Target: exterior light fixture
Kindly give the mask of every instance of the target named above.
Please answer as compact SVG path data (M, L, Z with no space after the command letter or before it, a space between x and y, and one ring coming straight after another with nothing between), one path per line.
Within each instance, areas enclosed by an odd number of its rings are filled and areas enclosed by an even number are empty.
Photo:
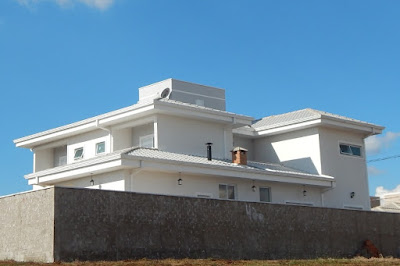
M91 177L90 184L92 186L94 186L93 173L91 173Z
M206 143L207 149L207 158L210 162L212 159L212 149L211 147L213 143L209 142Z
M182 181L183 181L181 177L181 172L179 172L179 179L176 181L178 181L178 185L182 185Z
M303 186L303 195L304 197L307 196L307 189L306 191L305 186Z
M251 187L253 192L256 192L256 186L254 185L254 181L253 179L253 183L252 187Z
M350 197L353 198L354 198L355 194L355 192L354 191L350 193Z

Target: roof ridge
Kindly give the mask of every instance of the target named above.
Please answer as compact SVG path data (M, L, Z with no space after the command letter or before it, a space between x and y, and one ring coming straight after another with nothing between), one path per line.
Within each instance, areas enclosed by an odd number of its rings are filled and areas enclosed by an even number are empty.
M207 158L207 156L203 156L192 154L180 153L168 151L161 150L157 148L152 148L144 147L136 146L138 147L134 147L127 151L127 153L129 153L133 151L142 149L143 150L151 150L166 153L181 155L193 157L200 158ZM213 157L212 160L216 160L228 162L230 161L229 159L219 158Z
M303 111L310 111L312 112L319 111L311 108L304 108L302 109L296 110L280 114L271 115L263 117L259 119L253 121L259 121L265 119L274 117L283 116L285 115L297 113Z

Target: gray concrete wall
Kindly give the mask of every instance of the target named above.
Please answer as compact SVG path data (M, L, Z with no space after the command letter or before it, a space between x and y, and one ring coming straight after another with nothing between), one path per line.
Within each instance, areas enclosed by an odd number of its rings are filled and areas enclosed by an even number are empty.
M155 258L176 257L207 258L211 257L241 259L311 258L320 257L343 257L352 256L361 248L363 240L370 239L380 249L384 256L400 257L400 215L396 214L282 205L176 197L132 193L79 189L55 188L55 247L54 252L55 260L117 260L142 257Z
M53 262L54 224L54 189L44 189L46 190L35 191L2 197L0 199L0 260L32 261L47 262Z

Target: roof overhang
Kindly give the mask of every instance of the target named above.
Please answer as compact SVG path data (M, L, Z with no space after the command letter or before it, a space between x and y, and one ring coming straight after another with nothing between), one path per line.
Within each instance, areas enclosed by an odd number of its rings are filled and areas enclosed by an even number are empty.
M16 147L33 148L47 143L56 141L80 134L92 131L98 129L110 129L123 127L124 123L128 125L136 120L143 119L152 115L161 114L168 114L178 116L204 120L230 125L233 127L241 127L247 125L251 125L253 118L224 111L208 108L201 108L191 104L182 104L165 101L154 100L148 103L141 103L91 118L67 125L38 133L14 140Z
M333 177L308 174L292 173L284 173L277 171L268 171L261 169L254 169L197 163L193 162L186 162L163 159L134 156L126 154L111 154L102 157L68 165L58 167L29 174L25 176L29 185L55 185L58 183L87 176L121 170L132 169L140 169L148 171L167 172L179 172L183 173L219 177L227 177L274 182L297 184L326 188L334 186L335 180Z
M237 134L250 137L262 137L279 134L300 130L315 127L327 127L334 128L342 130L350 131L361 134L365 137L382 133L384 127L372 124L353 121L348 121L341 119L331 117L327 116L322 116L322 117L310 119L304 121L300 121L293 123L283 125L279 125L270 128L268 127L254 129L245 127L243 128L235 129L233 133Z

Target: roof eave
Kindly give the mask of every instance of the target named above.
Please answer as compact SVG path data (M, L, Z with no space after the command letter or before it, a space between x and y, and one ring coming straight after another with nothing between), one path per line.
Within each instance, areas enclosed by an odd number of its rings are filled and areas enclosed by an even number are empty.
M260 137L279 134L312 127L321 126L326 126L344 129L356 131L362 133L365 137L382 133L384 127L368 123L364 123L355 121L350 121L342 119L322 115L321 117L311 118L305 119L282 125L278 125L273 127L264 127L256 129L253 131L242 130L240 129L234 131L235 134L239 134L247 136Z
M98 126L104 127L131 119L135 117L147 115L154 109L153 101L148 103L139 105L141 106L134 105L104 114L59 127L55 128L17 139L13 141L16 147L33 148L39 145L71 136L91 131L100 127Z
M154 101L156 109L163 113L177 115L185 117L192 117L200 119L204 119L221 122L227 124L231 124L234 128L238 127L247 126L251 125L251 124L254 119L253 117L237 114L225 111L218 110L210 108L200 108L193 105L189 104L178 105L174 103L165 101L158 101Z
M187 172L189 173L218 176L226 176L236 178L259 180L274 182L292 183L325 187L331 187L335 181L333 177L313 175L309 174L300 174L276 171L272 171L244 168L234 168L226 166L202 164L202 163L176 161L167 159L160 159L136 156L129 155L121 153L105 156L101 159L89 161L46 170L26 175L25 177L28 181L30 185L37 184L52 185L61 182L86 176L92 173L96 174L101 173L129 168L156 169L166 171Z

